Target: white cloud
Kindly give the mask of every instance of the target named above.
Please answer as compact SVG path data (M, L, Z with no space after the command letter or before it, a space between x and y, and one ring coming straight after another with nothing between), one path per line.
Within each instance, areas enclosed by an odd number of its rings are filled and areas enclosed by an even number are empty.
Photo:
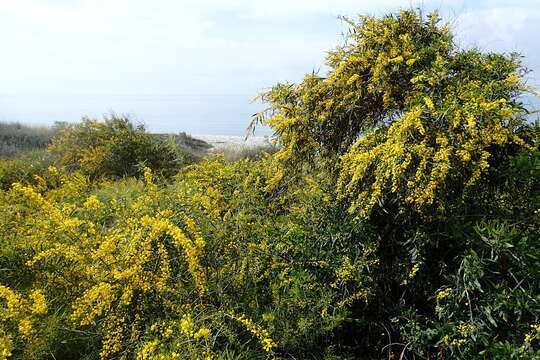
M396 10L398 8L423 7L427 8L444 6L461 8L466 2L466 0L413 0L406 1L400 0L335 0L331 1L325 0L274 0L270 1L266 0L231 0L227 1L213 0L200 0L191 2L190 1L184 2L181 6L186 9L190 9L198 11L217 11L221 10L238 11L246 16L260 19L264 19L282 17L304 17L316 14L347 15L353 15L367 13L373 13L378 14Z
M159 1L153 2L134 0L83 1L72 7L47 7L35 1L23 0L15 2L0 0L0 16L8 19L0 24L0 33L11 33L10 37L0 38L0 45L8 56L0 57L0 67L10 70L9 74L0 74L3 92L32 90L38 91L113 92L221 92L231 90L253 92L253 86L262 87L287 78L295 77L291 69L296 71L304 65L307 72L322 62L323 51L332 46L328 39L307 38L302 34L288 34L284 37L271 37L265 42L254 41L242 36L230 38L216 34L210 36L207 32L214 24L204 12L209 11L211 2L196 7L190 2ZM230 3L217 9L232 8Z
M198 98L198 94L228 94L220 102L206 102L184 110L181 116L204 119L200 112L228 113L230 117L221 120L234 122L246 114L232 114L230 108L246 109L244 102L263 88L284 80L299 81L304 73L323 65L325 52L339 43L342 26L334 17L339 14L353 17L358 14L382 15L399 7L415 7L419 4L427 11L437 7L442 9L442 15L455 21L460 41L464 46L476 45L485 50L504 51L522 51L532 68L539 68L540 50L536 37L540 30L540 11L537 0L519 0L519 6L504 0L417 0L166 0L0 0L0 94L36 94L35 99L40 100L43 95L58 94L57 99L62 99L71 94L188 94ZM0 111L0 119L19 113L28 113L27 118L47 113L48 106L57 108L60 115L66 105L61 100L55 104L42 101L44 108L37 109L37 105L17 107L10 113L3 107ZM110 108L82 108L75 104L67 104L74 119L86 113L102 113ZM159 104L146 113L149 118L161 110ZM227 102L239 93L235 105Z
M301 75L323 64L324 52L340 42L338 35L340 24L332 18L335 14L382 13L398 8L415 6L417 2L397 0L294 0L207 0L189 1L167 0L57 0L53 1L23 0L0 0L0 45L7 56L0 57L0 67L10 70L9 74L0 74L3 92L32 88L37 90L54 88L60 91L100 92L105 89L109 92L180 92L185 91L210 92L230 90L249 92L285 79L298 80ZM502 7L493 9L467 9L468 3L463 0L423 0L423 7L445 6L444 11L457 13L459 30L464 43L490 44L497 43L512 47L528 46L521 38L528 39L532 18L540 25L538 10L525 7L511 10ZM269 31L262 41L242 33L234 35L221 32L223 28L234 28L236 20L246 22L253 26L286 22L298 24L292 31ZM330 22L335 21L335 32L310 34L302 30L303 19L322 15ZM484 7L490 2L484 1L477 5Z
M461 15L456 22L457 37L461 46L466 47L473 46L478 48L482 51L509 52L518 52L524 56L523 62L525 66L534 71L528 77L530 85L540 88L540 44L535 40L540 31L540 8L534 7L500 7L494 8L469 11Z
M92 11L81 11L68 8L59 8L51 7L35 1L27 0L0 0L0 14L3 18L8 17L29 22L33 24L42 25L52 28L57 27L69 27L81 25L82 26L96 22L98 18L96 13Z
M540 30L540 9L512 7L510 8L503 7L482 10L470 11L460 16L457 20L456 24L461 36L465 39L472 41L495 41L507 47L522 41L523 40L530 41L529 36L532 30L528 25L536 23L535 28Z

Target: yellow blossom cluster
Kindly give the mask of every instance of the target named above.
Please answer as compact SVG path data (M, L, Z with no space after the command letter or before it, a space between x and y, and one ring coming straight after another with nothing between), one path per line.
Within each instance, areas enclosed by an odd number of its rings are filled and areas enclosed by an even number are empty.
M457 51L448 25L442 24L436 12L426 17L419 12L408 10L385 18L363 17L357 22L345 19L351 27L346 43L329 52L327 60L330 70L327 75L309 74L298 84L279 84L259 96L270 105L263 122L271 126L282 145L275 158L279 163L269 184L272 188L285 180L285 168L297 168L301 166L324 167L337 176L336 187L339 198L350 201L349 211L361 218L369 217L375 208L395 203L403 210L412 209L426 216L447 211L451 201L468 195L489 170L495 148L527 146L518 131L525 115L515 95L528 90L521 78L521 68L517 57L483 53L473 49L463 52ZM443 194L454 193L453 198L445 198ZM460 194L454 194L455 188L459 188Z
M459 339L453 338L452 339L449 335L445 335L442 340L447 344L451 346L456 346L458 347L468 342L466 341L468 340L461 338L457 338Z
M136 352L136 359L171 359L180 358L187 353L191 354L190 358L204 360L216 359L210 340L212 336L212 332L209 328L199 325L194 317L189 313L181 312L183 314L174 320L158 322L153 323L145 334L146 339L139 347Z
M529 347L534 340L540 340L540 325L538 324L531 324L530 327L530 331L525 335L523 347L522 345L521 349L522 351L527 347Z
M205 272L199 260L204 254L205 242L196 222L187 214L180 214L158 208L163 195L159 194L150 171L146 169L143 182L135 185L144 188L143 194L123 204L116 202L104 203L100 194L88 194L88 186L83 177L76 173L63 179L60 186L50 191L43 187L17 184L2 196L1 206L8 211L2 219L2 229L11 229L8 236L16 242L18 251L29 254L23 264L51 288L61 290L56 300L70 305L72 310L69 319L80 326L99 326L103 332L101 358L108 358L121 351L128 338L135 342L140 333L139 325L146 302L165 301L178 293L196 291L194 295L203 296L206 290ZM29 293L28 299L0 284L0 298L5 299L7 308L6 318L13 322L15 331L24 339L38 336L34 317L47 311L44 295L39 289ZM14 342L12 336L2 340L5 347ZM115 226L109 226L106 220L115 217ZM196 336L203 338L209 335L203 331ZM15 200L16 208L10 205Z
M407 277L409 278L403 280L402 283L403 284L405 285L408 284L409 280L410 280L416 277L417 274L424 262L420 261L416 263L415 263L412 268Z
M17 344L25 344L29 346L34 343L39 341L39 331L42 327L40 316L46 314L48 310L46 299L42 290L34 290L26 296L12 290L5 286L0 285L0 360L8 359L12 354Z
M451 287L447 288L438 292L436 296L437 299L440 300L445 298L449 295L450 295L453 290L454 289L450 288Z
M245 326L245 328L257 338L262 347L267 353L272 354L274 349L277 345L269 336L268 331L248 318L242 314L238 315L233 312L228 312L227 314L230 318L235 320L239 322Z

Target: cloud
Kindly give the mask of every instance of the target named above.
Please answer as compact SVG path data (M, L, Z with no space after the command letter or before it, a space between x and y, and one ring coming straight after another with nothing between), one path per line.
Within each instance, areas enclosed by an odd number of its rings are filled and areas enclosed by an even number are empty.
M340 15L373 14L380 14L395 10L398 8L423 7L427 8L446 7L462 7L466 0L423 0L419 1L385 0L372 1L366 0L335 0L331 1L325 0L274 0L270 1L264 0L232 0L228 1L210 0L200 0L196 2L186 2L181 6L187 9L194 9L197 11L221 11L223 10L240 12L245 16L258 19L287 18L299 18L312 16L315 14Z
M201 0L195 1L149 0L0 0L0 34L11 34L0 39L0 43L6 56L0 57L0 66L11 70L2 77L3 91L13 91L27 88L64 91L115 92L209 92L240 91L251 92L255 89L288 79L293 81L322 65L325 52L340 42L341 25L335 18L336 14L354 15L360 13L382 14L400 7L413 7L418 3L399 0L364 1L354 0L228 0ZM463 43L528 52L540 53L531 39L531 29L538 29L539 12L531 1L523 0L521 8L510 10L502 5L497 8L488 8L490 3L503 3L498 1L467 2L463 0L424 0L421 5L427 9L442 6L446 13L455 14L459 38Z
M0 0L0 15L4 18L10 18L17 19L37 25L43 25L50 28L63 27L84 26L96 22L98 19L95 12L91 11L81 11L69 8L48 6L38 2L29 0L19 0L15 1L5 0Z
M323 52L331 46L332 33L326 38L306 37L302 32L269 36L264 42L239 34L233 37L215 31L211 35L208 31L216 26L214 19L205 12L210 12L210 1L197 8L190 2L159 1L153 2L134 0L82 1L68 6L45 6L34 1L22 0L16 2L0 0L0 16L7 20L0 23L0 32L14 35L0 40L1 46L11 56L0 58L0 66L11 69L3 78L3 92L33 90L38 91L66 91L119 93L128 92L209 92L239 91L252 92L260 87L270 85L276 81L299 77L303 67L307 72L322 62ZM232 8L228 5L212 8L212 12Z
M456 21L456 25L463 37L470 40L497 41L508 46L520 42L524 39L530 41L529 37L532 30L540 30L540 9L532 8L508 7L501 7L467 12L461 15Z
M531 85L538 87L540 83L540 43L536 42L536 37L540 32L540 9L533 7L496 7L498 8L482 9L467 12L458 17L455 24L457 36L460 45L464 47L474 46L482 51L509 52L518 52L524 56L523 63L534 72L528 75Z

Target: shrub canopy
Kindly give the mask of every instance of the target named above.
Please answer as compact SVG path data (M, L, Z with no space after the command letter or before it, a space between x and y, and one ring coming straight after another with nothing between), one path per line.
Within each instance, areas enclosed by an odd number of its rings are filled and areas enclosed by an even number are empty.
M340 196L350 200L350 211L362 217L370 214L374 206L392 203L402 209L411 208L426 213L435 208L444 212L451 198L460 198L476 185L494 158L494 154L506 148L524 147L528 136L522 132L526 113L519 98L527 89L521 77L527 72L521 65L517 54L482 53L476 49L462 50L455 45L449 27L441 24L436 12L426 17L416 11L401 11L396 15L389 15L382 18L360 17L360 22L344 19L351 27L343 45L328 53L326 64L329 68L327 75L309 74L298 84L279 84L260 96L270 104L269 115L263 122L272 126L283 148L276 156L288 163L308 162L323 163L333 168L338 178L336 187ZM284 177L284 172L278 172L275 177Z
M123 176L129 176L140 175L144 165L160 174L171 175L177 170L182 160L173 149L157 138L145 132L144 125L134 126L128 118L111 115L100 122L87 118L83 118L81 123L71 124L64 124L59 137L55 138L48 149L56 158L57 165L66 167L71 170L79 170L92 177Z
M347 43L328 54L329 76L308 75L299 85L279 84L262 96L272 105L267 123L273 127L283 147L275 154L227 162L223 156L209 156L198 163L181 169L175 177L158 178L146 167L142 177L102 178L101 174L136 174L138 161L166 170L165 150L124 119L110 119L104 123L89 121L68 127L51 148L69 171L53 167L30 173L31 163L0 163L0 171L19 181L0 192L0 359L195 359L199 360L310 359L332 360L377 359L535 360L540 358L540 175L539 126L526 123L518 96L527 89L518 77L524 73L516 56L458 50L447 27L440 25L436 15L425 17L417 11L403 11L396 15L352 21Z

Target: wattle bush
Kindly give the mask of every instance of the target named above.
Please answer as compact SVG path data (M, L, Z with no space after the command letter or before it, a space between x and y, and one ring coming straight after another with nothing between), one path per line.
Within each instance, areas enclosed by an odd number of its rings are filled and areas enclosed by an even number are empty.
M181 153L153 135L147 133L142 125L135 126L128 118L111 115L100 122L83 117L82 122L74 124L64 124L59 136L54 139L48 149L55 159L57 165L64 167L71 171L78 170L93 178L116 176L116 177L141 175L143 167L147 167L162 175L169 176L175 173L183 164L184 159Z
M14 182L25 183L35 183L35 175L43 174L51 164L51 157L44 151L34 151L12 158L0 158L0 189L7 190Z
M50 148L67 172L53 167L0 191L0 358L31 359L240 359L437 359L538 359L540 355L540 160L538 124L528 124L518 96L526 90L519 77L523 70L516 57L455 48L449 28L440 25L436 15L425 17L413 10L380 18L365 17L354 23L346 45L329 54L330 71L327 76L309 75L299 84L278 85L262 96L272 109L263 120L273 127L281 145L276 154L230 162L218 155L180 169L175 177L155 177L150 165L158 172L176 169L143 131L118 118L69 126Z

